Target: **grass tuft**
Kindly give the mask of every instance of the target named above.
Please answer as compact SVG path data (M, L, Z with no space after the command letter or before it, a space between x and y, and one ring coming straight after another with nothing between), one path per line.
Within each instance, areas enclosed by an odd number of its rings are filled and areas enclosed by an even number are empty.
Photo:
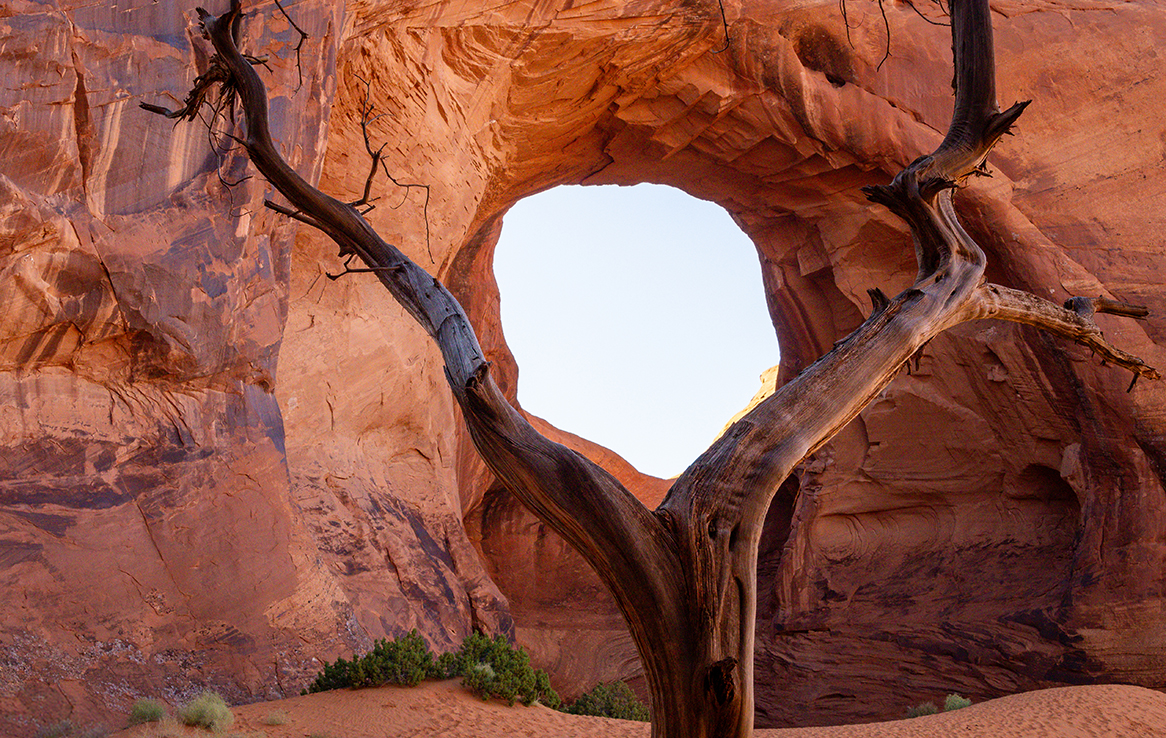
M222 698L218 693L207 690L191 702L178 710L178 718L185 725L202 727L217 733L225 731L234 721L234 717Z
M286 725L289 721L289 717L285 712L277 710L266 715L261 722L266 725L273 726Z
M928 715L939 714L939 709L933 702L925 702L908 709L906 716L908 718L913 718Z
M145 733L145 738L185 738L186 733L184 729L175 717L168 715L156 723L152 724L151 730Z
M144 723L152 723L161 721L166 716L167 712L165 706L159 701L152 699L140 699L135 701L131 708L129 720L131 725L136 725Z
M43 727L36 732L36 738L66 738L73 733L74 727L71 721L66 719L48 726Z
M35 734L35 738L104 738L109 735L109 731L103 724L95 724L83 729L67 719L39 729Z

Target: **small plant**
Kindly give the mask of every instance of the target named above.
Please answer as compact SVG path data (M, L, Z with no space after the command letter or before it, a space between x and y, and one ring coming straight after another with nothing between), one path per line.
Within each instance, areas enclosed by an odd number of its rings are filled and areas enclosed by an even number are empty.
M970 706L972 704L971 700L955 693L947 695L943 708L944 712L955 710Z
M81 728L73 724L70 720L66 719L51 725L42 727L35 734L36 738L104 738L110 733L104 725L98 724L92 725L87 728Z
M588 715L646 722L651 721L648 707L642 703L628 685L620 680L615 682L598 684L593 689L577 698L569 707L562 708L562 712L578 715Z
M153 725L152 731L145 734L150 738L185 738L185 732L175 717L168 715Z
M74 727L71 721L66 719L48 726L42 727L36 734L36 738L67 738L73 733Z
M953 693L947 696L943 704L942 711L946 712L966 707L972 704L971 700ZM911 718L926 715L938 714L941 710L933 702L925 702L908 710L906 717Z
M909 718L913 718L928 715L939 714L939 709L933 702L925 702L908 709L906 717Z
M277 710L266 715L263 719L263 724L273 726L285 725L289 722L289 718L285 712Z
M217 733L225 731L234 721L234 717L222 698L218 693L207 690L191 702L178 710L178 717L184 725L203 727Z
M152 699L140 699L135 701L131 708L129 720L131 725L136 725L149 722L159 722L166 716L167 712L165 706L159 701Z

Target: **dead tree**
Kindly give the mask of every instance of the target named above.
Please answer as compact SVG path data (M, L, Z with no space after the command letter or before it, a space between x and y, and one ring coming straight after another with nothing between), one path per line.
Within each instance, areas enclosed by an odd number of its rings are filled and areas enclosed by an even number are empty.
M850 335L736 423L676 480L665 500L654 510L647 509L610 474L572 451L543 437L503 398L462 307L439 282L378 236L354 207L322 193L293 171L276 150L269 135L266 91L252 64L238 49L240 6L216 18L200 10L203 27L217 53L180 110L150 109L174 117L193 117L217 84L217 105L240 103L244 121L239 140L257 169L292 206L270 206L324 232L338 244L342 256L358 257L440 346L450 387L461 408L475 446L489 468L532 512L576 547L610 588L637 644L649 685L655 738L745 737L753 733L753 669L757 550L763 522L778 487L800 461L820 447L874 399L918 349L937 334L964 321L992 318L1030 324L1088 347L1110 363L1155 380L1159 374L1136 357L1108 345L1092 318L1095 311L1145 315L1145 311L1104 299L1073 298L1063 308L1025 292L984 282L985 254L960 225L952 202L954 189L981 170L991 148L1025 110L1025 102L1000 111L996 103L992 38L987 0L951 0L956 97L951 127L936 152L917 159L888 184L866 188L868 197L905 219L912 232L919 269L913 285L892 299L875 290L873 314Z

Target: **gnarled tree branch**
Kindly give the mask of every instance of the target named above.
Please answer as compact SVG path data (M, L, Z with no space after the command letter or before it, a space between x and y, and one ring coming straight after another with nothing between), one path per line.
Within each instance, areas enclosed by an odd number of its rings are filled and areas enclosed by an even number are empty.
M238 138L256 167L292 207L268 206L323 231L339 245L341 255L356 255L437 343L444 359L446 376L482 459L519 500L580 552L610 588L638 644L649 675L693 661L691 642L675 637L687 603L676 591L684 576L667 519L652 513L607 472L575 452L540 435L505 399L493 379L469 320L456 300L441 283L380 237L354 207L320 192L292 170L276 149L270 136L266 92L260 79L236 45L240 3L235 0L229 12L217 18L199 11L205 31L217 53L183 112L207 98L206 79L221 80L221 94L239 95L246 132ZM691 715L660 715L655 725L679 727L689 723ZM170 113L149 105L151 112ZM370 148L375 164L379 158Z
M1141 319L1149 316L1146 308L1102 298L1071 297L1062 307L1027 292L993 284L984 284L976 291L975 317L992 318L1031 325L1068 339L1089 348L1107 362L1131 371L1134 375L1156 380L1161 378L1159 372L1136 357L1109 344L1093 319L1094 313L1106 313Z

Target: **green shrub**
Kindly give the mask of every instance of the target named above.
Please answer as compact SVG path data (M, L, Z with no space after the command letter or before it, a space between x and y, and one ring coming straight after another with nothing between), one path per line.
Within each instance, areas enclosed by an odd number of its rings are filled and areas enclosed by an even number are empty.
M651 721L648 707L640 701L628 685L620 680L615 682L598 684L593 689L577 698L570 706L562 709L563 712L578 715L588 715L646 722Z
M166 709L164 705L158 701L153 699L140 699L135 701L131 708L129 720L131 725L136 725L149 722L157 722L162 720L166 715Z
M415 630L399 639L378 641L372 651L349 661L338 659L335 663L327 664L303 694L313 693L348 687L354 688L392 684L414 686L424 679L447 679L462 676L464 686L485 699L494 698L504 699L512 704L517 700L529 705L537 701L555 709L562 703L553 689L545 672L531 668L528 655L522 648L513 648L501 635L491 639L479 634L470 635L457 651L434 657L419 633Z
M305 689L301 691L301 695L338 689L351 686L351 680L349 671L351 663L339 657L335 663L325 663L323 669L318 673L316 679Z
M971 700L954 693L947 696L944 703L943 710L945 712L963 708L971 705L972 704Z
M461 650L453 652L442 653L435 660L430 670L428 677L430 679L441 680L453 678L462 675L463 669L463 663L459 656Z
M339 659L333 664L327 664L304 693L313 693L348 687L367 687L391 684L413 686L430 677L435 667L434 657L424 639L414 630L401 638L392 640L383 639L375 643L373 650L350 661Z
M497 698L512 704L516 701L529 705L537 701L551 708L559 708L561 701L552 687L545 672L530 667L529 656L524 649L512 647L501 635L491 639L476 633L465 640L451 664L455 675L459 673L463 676L463 685L484 699Z
M908 709L906 717L913 718L928 715L933 715L939 713L939 709L933 702L925 702Z
M234 722L234 717L221 696L215 692L207 690L191 702L178 710L178 719L186 725L204 727L217 733L222 732Z

